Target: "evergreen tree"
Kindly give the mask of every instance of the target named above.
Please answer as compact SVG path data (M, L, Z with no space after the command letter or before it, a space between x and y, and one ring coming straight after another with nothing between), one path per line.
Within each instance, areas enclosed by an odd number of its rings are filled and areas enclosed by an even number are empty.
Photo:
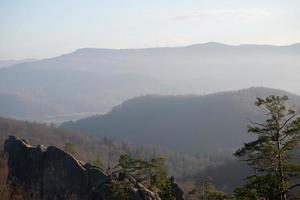
M189 192L188 197L188 199L193 200L223 200L228 199L224 192L220 191L217 190L213 184L213 179L210 177L206 177L204 181L202 182L197 182L195 185L193 190Z
M132 185L136 184L131 180L136 180L144 184L144 186L153 191L158 191L159 195L162 200L175 200L175 191L173 191L172 182L168 176L167 171L165 166L165 162L164 158L153 158L149 161L141 159L134 158L126 154L120 156L118 164L114 169L113 174L117 174L117 179L112 181L108 187L116 189L116 194L121 195L125 195L129 190L128 188Z
M237 151L234 155L246 162L253 168L254 174L248 178L247 184L241 188L237 188L236 193L238 197L246 197L250 199L265 198L275 200L286 200L290 190L300 185L298 184L292 184L291 179L299 175L300 169L300 164L295 162L295 151L298 146L299 148L300 136L300 119L294 109L286 104L288 97L286 96L281 97L277 96L270 96L265 99L257 98L256 105L266 118L265 122L261 123L255 122L251 122L252 125L248 127L248 132L252 133L257 136L256 140L245 144L242 148Z

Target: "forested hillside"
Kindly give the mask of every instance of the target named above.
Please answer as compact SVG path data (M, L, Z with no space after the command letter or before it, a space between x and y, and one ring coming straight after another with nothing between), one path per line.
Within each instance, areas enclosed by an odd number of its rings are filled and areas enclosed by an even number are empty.
M136 144L146 144L164 146L178 151L201 154L203 155L208 154L212 155L219 154L231 155L239 145L251 139L251 135L247 134L247 126L251 120L256 121L262 119L262 115L255 107L254 103L257 97L265 97L271 94L278 95L288 95L290 98L289 103L300 109L300 97L296 95L283 91L269 88L251 88L243 90L230 92L223 92L209 95L197 96L167 96L149 95L128 100L116 107L110 112L104 115L96 116L73 122L64 123L62 127L108 137Z

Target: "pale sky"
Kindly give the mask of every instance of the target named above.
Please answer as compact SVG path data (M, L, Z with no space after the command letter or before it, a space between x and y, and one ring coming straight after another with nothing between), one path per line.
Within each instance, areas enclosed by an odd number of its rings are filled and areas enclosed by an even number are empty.
M70 52L80 48L90 47L101 48L138 48L164 46L179 46L213 41L229 44L242 44L246 43L284 45L300 42L300 0L0 0L0 60L8 59L41 58L51 57Z

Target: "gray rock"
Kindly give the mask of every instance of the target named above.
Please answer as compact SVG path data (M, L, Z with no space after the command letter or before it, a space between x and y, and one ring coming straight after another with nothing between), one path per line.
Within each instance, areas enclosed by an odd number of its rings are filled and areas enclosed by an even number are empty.
M174 191L176 200L184 200L183 196L184 194L184 193L179 186L175 181L174 177L171 177L170 179L172 186L172 187Z
M18 138L14 136L10 136L5 142L4 151L8 154L9 180L11 184L21 186L25 194L29 196L29 199L54 200L81 199L79 200L108 200L107 195L107 187L104 185L112 179L103 170L89 163L85 164L57 147L51 146L47 148L41 145L36 146L32 146L26 141ZM130 196L132 200L160 200L159 196L145 187L140 183L136 183L137 187L132 188Z

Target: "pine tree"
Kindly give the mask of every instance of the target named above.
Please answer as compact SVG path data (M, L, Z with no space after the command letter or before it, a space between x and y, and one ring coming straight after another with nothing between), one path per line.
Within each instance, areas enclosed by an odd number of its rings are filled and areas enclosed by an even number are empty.
M228 199L230 198L226 196L224 192L220 191L218 191L215 187L213 183L213 179L211 177L207 177L201 182L199 182L195 183L193 190L191 190L188 194L188 199L195 200L223 200Z
M281 97L277 96L270 96L265 99L257 98L256 105L266 118L265 122L261 123L255 122L251 122L252 125L248 127L248 132L252 133L257 136L257 139L246 144L234 154L236 156L242 160L247 162L254 170L254 174L248 178L248 183L242 188L238 188L235 192L239 195L255 196L252 198L262 197L274 200L286 200L290 190L300 185L300 184L292 184L291 179L299 175L300 169L300 164L295 161L295 150L299 147L300 139L300 119L295 110L291 106L287 106L288 97L286 96Z
M174 191L171 179L168 175L165 164L165 159L160 157L153 158L149 161L141 159L134 158L126 154L120 156L118 164L114 169L114 174L118 174L117 179L113 181L109 187L111 188L112 186L117 188L120 194L126 193L131 184L135 184L130 180L136 180L141 183L150 190L157 191L159 195L162 200L175 200L175 191Z

